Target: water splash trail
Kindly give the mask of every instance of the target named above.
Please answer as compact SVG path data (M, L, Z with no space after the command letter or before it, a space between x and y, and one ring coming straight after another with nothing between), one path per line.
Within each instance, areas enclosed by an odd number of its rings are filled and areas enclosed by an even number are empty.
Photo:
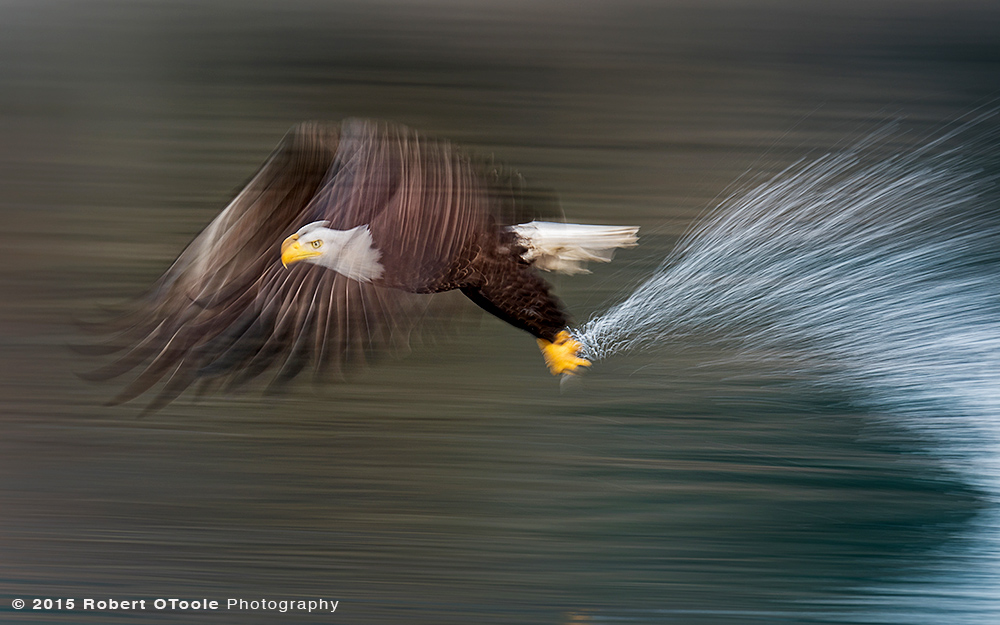
M741 355L845 394L867 409L893 417L921 431L946 430L948 443L939 450L943 456L978 457L976 481L1000 500L1000 205L997 201L996 133L986 129L996 112L990 112L916 144L894 124L841 151L795 163L763 183L728 195L684 238L656 272L623 301L588 321L575 333L589 359L598 360L619 353L676 344L687 335L730 344Z

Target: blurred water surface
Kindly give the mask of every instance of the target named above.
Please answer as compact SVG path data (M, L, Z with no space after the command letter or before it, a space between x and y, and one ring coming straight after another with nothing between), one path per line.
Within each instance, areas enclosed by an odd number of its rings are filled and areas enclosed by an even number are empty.
M645 278L714 198L744 172L775 172L796 158L830 149L900 112L914 133L927 132L994 98L1000 67L1000 11L986 3L824 3L806 7L780 0L768 3L509 3L483 7L458 2L226 3L4 2L0 10L0 609L8 622L411 623L994 623L1000 621L1000 572L975 563L995 561L999 516L992 501L926 452L935 443L853 407L851 397L803 392L746 364L710 365L726 355L700 347L610 360L567 389L546 374L532 339L490 318L475 318L454 336L417 345L407 358L366 369L345 383L316 388L305 382L279 398L248 393L182 399L141 420L136 406L104 407L115 387L86 385L73 374L95 365L65 347L86 340L73 321L139 294L227 202L293 122L359 116L394 119L514 164L534 183L557 189L571 221L642 225L642 246L586 277L555 279L557 291L581 321ZM337 614L18 611L9 607L14 597L337 599Z

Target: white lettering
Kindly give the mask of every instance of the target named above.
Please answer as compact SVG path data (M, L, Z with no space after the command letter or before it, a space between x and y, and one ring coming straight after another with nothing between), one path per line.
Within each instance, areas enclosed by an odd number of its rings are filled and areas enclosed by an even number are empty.
M84 610L134 610L145 609L145 599L127 600L106 599L102 600L97 600L90 598L84 598L82 606ZM68 609L72 609L72 604L67 602Z
M339 604L337 600L320 599L316 600L272 600L264 598L257 600L250 600L230 598L225 601L226 610L251 611L278 611L283 613L296 610L310 612L321 610L325 610L331 613L335 612ZM217 609L217 606L212 606L212 609Z

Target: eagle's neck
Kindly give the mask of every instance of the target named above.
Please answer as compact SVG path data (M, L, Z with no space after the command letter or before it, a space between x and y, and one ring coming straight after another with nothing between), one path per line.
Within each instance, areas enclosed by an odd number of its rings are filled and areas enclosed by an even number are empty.
M379 261L381 253L375 246L367 224L348 230L339 230L324 228L323 238L325 243L324 253L311 261L350 278L363 282L370 282L383 276L384 268Z

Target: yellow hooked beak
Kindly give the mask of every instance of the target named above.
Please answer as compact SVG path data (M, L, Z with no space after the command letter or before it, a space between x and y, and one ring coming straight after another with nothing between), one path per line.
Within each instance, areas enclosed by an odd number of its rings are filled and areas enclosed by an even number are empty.
M293 234L284 240L281 246L281 259L282 263L285 268L294 263L321 255L320 251L311 247L305 247L300 243L298 234Z

